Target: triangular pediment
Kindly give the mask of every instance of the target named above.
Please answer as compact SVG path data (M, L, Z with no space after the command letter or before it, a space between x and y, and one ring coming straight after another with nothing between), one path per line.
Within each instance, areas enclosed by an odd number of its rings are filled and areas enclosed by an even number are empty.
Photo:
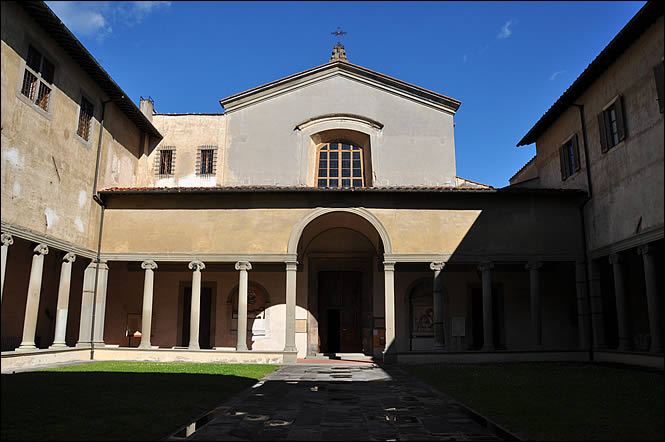
M342 60L336 60L280 79L219 100L221 104L228 113L267 99L302 88L312 83L337 76L342 76L403 97L440 110L449 113L454 114L460 106L461 102L452 98L428 90L403 81Z

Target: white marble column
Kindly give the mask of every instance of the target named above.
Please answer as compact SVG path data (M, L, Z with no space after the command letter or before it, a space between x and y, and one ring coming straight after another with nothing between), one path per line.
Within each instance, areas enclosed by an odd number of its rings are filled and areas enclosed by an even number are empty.
M494 345L493 326L492 295L491 274L491 270L494 266L494 264L490 262L482 262L478 268L482 273L482 293L483 315L483 329L484 341L481 351L492 351L495 349Z
M617 314L617 320L619 339L618 351L629 351L632 347L629 335L628 324L625 288L624 270L621 256L617 253L609 255L609 261L612 265L615 290L615 295Z
M384 274L385 316L384 320L385 324L385 344L383 358L384 356L384 362L393 362L394 358L393 355L396 354L395 341L395 311L394 280L395 262L384 262Z
M66 344L65 340L66 336L66 331L71 280L72 264L76 258L75 253L69 252L64 256L61 268L60 278L57 302L56 313L55 335L53 343L50 348L65 348Z
M434 338L433 351L444 351L445 347L444 338L444 315L443 284L443 280L441 272L446 264L443 262L432 262L429 269L433 270L433 300L434 322Z
M650 351L656 353L663 353L663 330L662 299L658 292L657 279L657 270L654 255L653 257L654 248L650 245L643 245L638 248L638 253L642 256L644 268L644 273L646 289L649 324L651 340Z
M603 298L600 280L600 266L598 262L594 260L589 261L590 282L590 291L589 295L590 301L590 315L591 319L594 348L601 349L607 349L607 344L605 338L603 302Z
M18 349L21 350L31 350L36 349L35 342L35 335L38 316L42 277L44 260L44 256L49 252L48 247L44 244L39 244L34 249L34 254L32 260L25 314L23 329L23 334L22 341Z
M190 325L189 350L196 350L200 349L199 339L200 317L201 284L201 270L205 269L205 264L197 259L188 264L188 267L193 270L192 281L190 320Z
M151 260L142 261L141 268L145 269L144 288L143 299L141 339L139 346L139 348L152 348L151 341L151 328L152 312L153 298L154 276L154 270L158 268L157 264Z
M286 312L285 335L285 352L293 352L297 351L295 343L295 338L296 334L295 330L296 318L296 283L297 261L289 261L285 263L286 265Z
M531 322L534 350L542 350L542 331L541 308L541 300L540 285L539 270L542 266L542 263L538 261L532 260L525 267L525 269L529 270L530 292Z
M590 349L590 332L589 304L587 300L586 267L584 261L576 261L575 266L576 292L578 327L579 345L581 350Z
M246 351L248 350L246 342L247 324L247 307L248 285L248 276L247 272L252 269L251 263L247 262L237 262L234 269L239 270L238 308L237 331L237 340L236 351Z
M1 265L0 288L0 300L2 299L2 295L4 287L5 272L6 268L7 259L8 247L13 244L13 238L11 234L3 233L1 235L2 248L1 246Z

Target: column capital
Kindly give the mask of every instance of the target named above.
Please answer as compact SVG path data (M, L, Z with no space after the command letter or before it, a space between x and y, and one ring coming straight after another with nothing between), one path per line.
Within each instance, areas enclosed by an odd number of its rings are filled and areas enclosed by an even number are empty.
M542 267L542 265L543 265L541 261L534 259L531 260L530 259L526 265L525 264L525 269L530 270L536 270Z
M2 247L3 246L8 246L13 244L13 238L11 234L6 233L2 233L1 236Z
M622 258L620 254L618 253L612 253L614 254L610 254L608 258L610 264L617 264L621 262L622 260Z
M396 262L392 261L385 261L383 262L384 266L384 271L394 271L395 269Z
M147 270L154 270L158 268L158 265L152 260L146 260L141 263L141 268Z
M442 271L446 264L445 262L431 262L430 265L430 269L434 271Z
M296 271L297 269L298 261L285 261L286 269L288 271Z
M655 250L654 246L650 244L645 244L638 247L637 246L637 251L638 255L645 255L653 253Z
M482 261L478 266L478 270L482 271L483 272L488 271L494 268L494 263L493 263L489 261Z
M252 266L250 262L244 261L238 261L240 262L236 262L235 267L236 270L243 270L247 271L252 269Z
M205 269L205 265L202 261L198 260L194 260L190 262L189 261L188 268L193 270L196 271L200 271L204 269Z
M36 254L44 255L48 254L49 250L47 245L43 243L39 243L34 249L33 252Z
M75 261L76 260L76 256L73 252L69 252L64 255L63 260L64 261L71 263Z

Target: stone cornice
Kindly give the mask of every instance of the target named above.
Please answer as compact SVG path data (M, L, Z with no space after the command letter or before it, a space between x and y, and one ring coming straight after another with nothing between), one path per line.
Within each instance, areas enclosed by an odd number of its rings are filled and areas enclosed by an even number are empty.
M108 261L138 261L153 260L159 262L184 262L188 263L196 260L211 263L235 263L239 261L258 262L268 263L293 261L297 260L297 255L293 254L259 254L233 254L211 253L168 253L156 252L152 253L144 252L112 252L101 254L102 259Z
M589 251L589 257L595 259L612 254L653 242L664 238L664 234L665 230L662 224L661 225L644 231L625 239L616 242L612 244L594 249Z
M30 229L7 222L1 220L0 227L3 233L7 233L18 238L37 243L42 243L52 248L67 252L71 252L79 256L91 259L95 259L96 255L95 251L85 248L77 246L67 241L45 234L40 233Z
M478 263L484 261L507 263L539 261L559 262L564 261L576 261L582 258L573 254L543 254L527 255L505 254L469 254L455 253L453 254L384 254L384 259L388 261L392 261L404 263L429 263L434 262L449 263Z

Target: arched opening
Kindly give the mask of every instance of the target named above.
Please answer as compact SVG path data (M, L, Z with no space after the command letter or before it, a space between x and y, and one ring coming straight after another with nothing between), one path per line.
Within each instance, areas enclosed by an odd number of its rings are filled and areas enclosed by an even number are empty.
M384 293L382 267L384 248L383 236L387 234L379 222L363 209L318 209L317 214L304 219L295 251L303 269L303 288L307 295L307 355L338 353L361 353L371 356L384 350L377 337L383 336L384 304Z

